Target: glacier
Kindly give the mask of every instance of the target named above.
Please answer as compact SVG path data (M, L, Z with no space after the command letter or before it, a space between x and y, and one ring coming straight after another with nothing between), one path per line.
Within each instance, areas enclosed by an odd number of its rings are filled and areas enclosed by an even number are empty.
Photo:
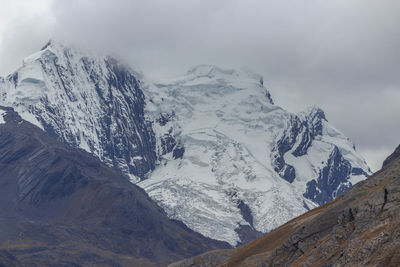
M226 69L211 65L200 65L190 69L184 76L168 81L154 82L112 57L95 55L53 41L48 43L42 50L26 58L19 69L5 78L0 78L0 104L13 107L22 117L40 127L59 140L92 153L140 186L165 210L169 217L183 222L190 228L208 237L229 242L233 246L243 243L245 238L239 229L244 227L258 233L266 233L296 216L335 198L356 183L364 179L371 173L364 159L357 152L353 143L341 132L329 124L324 112L319 107L311 107L297 114L289 112L275 104L269 91L264 85L262 76L243 70Z
M170 83L150 85L144 90L147 98L152 100L146 107L148 114L155 116L159 114L168 114L169 122L154 126L156 136L160 137L169 132L185 149L181 159L168 158L152 172L149 178L138 183L166 210L171 217L182 221L194 230L214 238L227 241L234 245L242 241L236 229L241 225L248 225L258 231L265 233L312 208L331 200L355 183L363 179L370 173L364 159L357 154L351 141L328 123L322 110L316 107L311 107L297 115L286 111L273 103L271 96L259 76L243 71L222 69L211 65L200 65L188 71L187 75ZM252 221L246 220L238 204L238 199L246 204L251 210ZM325 168L336 172L334 176L324 173ZM342 170L345 164L351 165L348 169Z

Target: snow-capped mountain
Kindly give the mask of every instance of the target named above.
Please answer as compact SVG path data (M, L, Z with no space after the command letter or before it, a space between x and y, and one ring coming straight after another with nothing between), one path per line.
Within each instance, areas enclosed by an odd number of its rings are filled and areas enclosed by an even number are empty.
M5 79L0 79L1 104L15 108L23 118L39 126L60 140L93 153L106 163L119 169L145 190L172 218L180 220L194 230L214 239L223 240L235 245L246 240L244 232L266 232L313 207L331 200L355 183L365 178L371 172L363 159L356 151L353 144L339 131L330 125L321 109L313 107L298 114L288 112L273 103L271 95L263 85L263 77L245 71L225 69L203 64L192 69L184 76L173 81L157 83L147 81L140 75L112 58L95 56L52 42L37 53L25 59L22 67Z
M93 55L84 54L79 50L66 47L56 42L49 42L42 50L30 56L23 60L23 66L3 81L3 88L1 92L2 103L13 107L24 118L45 130L60 140L93 153L106 163L119 169L136 181L154 168L156 159L154 135L150 124L144 119L144 111L145 101L140 85L140 75L111 57L99 58Z
M153 171L149 178L139 183L167 212L171 217L181 220L194 230L215 238L228 241L233 245L242 240L237 227L247 225L261 232L267 232L313 207L331 200L353 184L365 178L369 170L364 160L355 152L353 144L341 133L328 123L322 110L315 107L310 108L296 115L288 112L274 104L268 91L264 86L261 77L241 71L222 69L214 66L202 65L192 69L182 78L166 84L158 84L145 89L147 99L151 99L146 107L149 114L161 114L169 120L154 126L157 139L167 133L172 133L173 137L184 147L184 152L180 159L167 159Z

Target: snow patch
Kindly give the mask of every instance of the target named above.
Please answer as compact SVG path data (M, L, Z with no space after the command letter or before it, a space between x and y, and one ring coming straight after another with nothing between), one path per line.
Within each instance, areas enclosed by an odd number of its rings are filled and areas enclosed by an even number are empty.
M3 110L0 109L0 124L5 124L6 122L4 118L4 117L7 113L7 111Z

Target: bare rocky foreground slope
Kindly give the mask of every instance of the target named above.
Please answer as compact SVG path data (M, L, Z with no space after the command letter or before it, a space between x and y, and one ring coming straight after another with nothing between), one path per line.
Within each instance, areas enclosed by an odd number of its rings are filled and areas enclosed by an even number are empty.
M174 267L193 266L321 266L400 266L400 145L396 150L384 163L382 169L366 180L359 183L336 200L326 204L294 219L266 235L244 246L235 249L227 250L212 251L197 257L170 265Z
M51 137L37 127L23 120L12 109L0 107L0 266L164 266L171 262L200 254L211 248L230 247L227 243L212 240L192 231L180 222L168 219L164 211L153 202L142 189L132 183L88 153L78 149L69 147Z

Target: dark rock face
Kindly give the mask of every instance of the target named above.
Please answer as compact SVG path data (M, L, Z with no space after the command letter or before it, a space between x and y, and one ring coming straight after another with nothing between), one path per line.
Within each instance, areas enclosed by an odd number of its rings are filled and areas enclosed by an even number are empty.
M275 146L272 151L273 155L273 163L275 167L275 171L284 179L291 183L293 182L296 176L295 169L284 161L284 154L291 150L293 150L292 154L297 157L305 155L312 142L316 136L322 135L322 120L326 120L324 112L320 109L315 109L303 119L297 116L293 115L290 120L289 126L284 133Z
M266 235L246 245L227 252L223 251L214 251L170 266L219 266L223 267L244 266L400 266L400 156L389 156L383 169L356 185L334 201L326 204L296 218Z
M175 159L182 158L184 153L185 149L182 145L178 145L178 147L177 145L173 151L173 158Z
M313 180L307 183L307 188L304 194L305 197L312 200L317 203L321 205L334 199L346 190L352 187L351 182L346 183L348 177L351 173L352 168L349 162L344 159L338 148L336 147L329 157L327 164L322 170L319 175L317 181Z
M173 133L174 131L173 127L170 127L163 135L158 137L160 140L160 147L159 156L165 155L172 152L172 157L175 159L182 158L185 150L183 144L178 141L176 135L175 137ZM160 113L157 118L156 118L154 123L156 123L160 125L161 126L165 126L168 122L172 121L177 118L175 117L175 113L173 111L170 113ZM158 157L159 161L162 157Z
M0 124L0 245L0 260L10 266L53 266L57 265L78 266L90 264L112 266L161 266L173 261L201 253L211 248L225 248L230 246L226 243L212 240L194 232L180 222L168 219L165 213L146 194L143 190L128 181L87 152L67 146L52 138L35 126L23 120L11 109L0 107L7 111L5 116L6 124Z
M241 225L236 229L235 230L238 234L240 238L241 242L237 245L242 245L247 243L257 238L262 236L264 233L255 230L253 223L253 215L252 215L250 207L245 203L242 200L238 199L237 202L237 206L240 210L241 214L245 221L249 223L249 225Z
M145 121L144 114L144 108L145 102L143 93L140 87L140 83L127 68L121 65L114 58L108 58L104 61L107 73L99 73L97 63L88 57L81 58L85 75L89 77L100 99L98 104L102 114L98 119L98 125L102 126L97 134L103 151L99 158L117 168L122 169L121 162L127 164L127 172L142 177L149 171L153 169L156 160L154 135L150 123ZM58 56L41 58L42 67L48 77L57 76L61 82L58 86L62 88L68 96L70 101L75 102L78 98L74 94L72 77L77 75L76 70L70 63L72 55L68 48L63 52L67 60L67 65L58 64ZM49 111L50 116L54 115L54 119L49 121L38 113L34 114L41 120L47 132L52 133L54 137L76 147L80 144L79 136L70 131L67 125L60 125L60 121L54 123L62 117L62 112L53 107L54 103L48 102L44 109ZM92 151L97 152L94 144L88 139L88 145ZM107 83L100 82L105 75ZM130 160L136 157L135 161L129 165ZM81 96L86 100L86 95ZM116 90L119 94L115 95Z
M306 154L312 143L317 137L323 135L323 126L322 122L326 119L324 112L318 108L313 108L303 117L293 115L288 127L273 149L273 163L275 167L275 171L285 180L292 183L296 177L295 169L291 165L286 163L284 159L284 154L290 151L294 157L300 157ZM348 180L351 174L369 176L365 171L360 168L352 168L351 164L345 159L336 146L334 146L333 150L321 171L318 178L307 183L307 187L306 191L303 195L307 198L321 205L334 199L346 190L351 188L352 184Z
M239 227L235 229L235 232L239 235L241 242L238 243L237 246L240 246L248 243L264 235L265 233L255 230L254 227L247 225L240 225Z
M353 175L363 175L368 176L368 175L363 169L359 168L352 168L351 173Z
M235 229L235 231L239 236L241 241L238 245L246 244L247 243L265 234L256 230L255 229L253 223L253 216L250 208L244 201L240 199L236 190L234 189L230 189L232 190L226 191L227 195L231 200L231 201L235 203L237 207L240 211L240 213L243 218L248 224L249 225L239 225L239 227Z
M237 203L237 207L240 209L241 213L241 214L247 223L248 222L253 228L253 217L251 213L251 211L248 205L243 202L243 201L239 199Z
M286 163L284 159L284 154L292 149L296 141L297 137L301 130L301 123L298 117L292 117L290 124L292 126L285 130L284 135L277 142L277 143L273 149L273 163L275 167L275 171L284 179L291 183L296 178L295 170L292 166Z

